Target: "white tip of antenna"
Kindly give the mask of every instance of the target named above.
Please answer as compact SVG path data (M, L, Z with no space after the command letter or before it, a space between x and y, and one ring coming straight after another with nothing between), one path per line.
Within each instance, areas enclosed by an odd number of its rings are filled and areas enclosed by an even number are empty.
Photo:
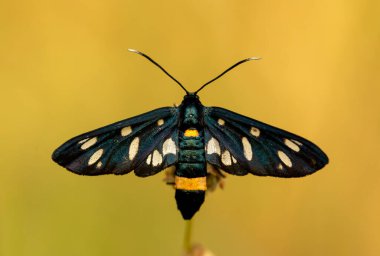
M248 60L259 60L262 58L260 57L252 57L248 58Z
M140 52L134 49L129 48L128 51L136 53Z

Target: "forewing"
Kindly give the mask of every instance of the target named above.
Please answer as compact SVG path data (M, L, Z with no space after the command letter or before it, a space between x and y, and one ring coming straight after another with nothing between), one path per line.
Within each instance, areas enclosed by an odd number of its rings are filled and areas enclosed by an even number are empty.
M301 177L312 173L320 169L329 162L325 153L313 143L299 136L222 108L214 107L206 107L204 113L206 152L206 160L211 164L229 173L237 175L244 175L248 173L263 176L290 177Z
M177 160L177 153L178 137L177 133L178 117L178 109L173 107L166 107L151 111L141 115L127 119L118 122L75 137L71 139L55 150L52 157L55 162L75 173L85 175L120 174L126 174L133 170L137 176L147 176L152 175L171 165L175 164Z

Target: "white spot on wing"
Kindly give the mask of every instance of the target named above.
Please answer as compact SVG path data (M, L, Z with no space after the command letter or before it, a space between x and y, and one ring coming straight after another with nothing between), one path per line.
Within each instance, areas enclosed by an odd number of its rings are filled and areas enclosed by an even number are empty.
M287 146L294 151L299 152L300 150L299 146L292 141L287 139L284 139L284 142L286 146Z
M164 157L167 154L174 154L175 156L176 152L176 147L175 142L171 139L173 138L168 138L163 144L162 152Z
M163 119L159 119L157 122L157 125L160 126L164 124L164 120Z
M207 144L207 149L206 147L207 154L210 154L208 155L215 153L219 155L221 154L221 151L219 143L216 139L212 137Z
M280 163L278 166L279 171L280 170L283 170L283 165Z
M298 146L302 146L303 144L300 142L296 140L292 139L291 141L292 141L298 145Z
M85 138L87 139L84 139L78 142L78 144L81 144L87 141L88 139L89 141L89 138Z
M161 164L162 162L162 155L157 151L159 150L154 150L153 155L152 164L153 166L157 166Z
M243 136L242 141L244 151L244 155L248 161L252 160L253 153L252 152L252 148L250 143L246 137L244 137Z
M277 152L280 159L286 166L291 167L292 167L292 163L290 159L284 152L280 151Z
M147 157L146 163L149 165L151 164L151 160L152 154L148 154L150 155Z
M259 137L260 133L260 130L259 129L255 127L251 127L250 133L254 136L257 137Z
M237 161L234 156L231 155L232 161L235 165L237 162Z
M227 149L226 152L225 150L221 156L221 160L223 164L227 166L231 165L231 158L230 153Z
M94 145L97 141L97 137L93 137L95 138L92 138L88 140L83 144L81 145L81 149L84 150L89 148Z
M218 121L217 121L219 125L223 126L225 123L226 122L222 119L218 119Z
M139 137L135 137L137 138L134 138L130 145L129 152L129 159L132 160L133 160L136 155L138 151L139 145Z
M98 169L102 167L102 163L103 162L99 161L96 166L97 169L98 167Z
M122 136L126 136L132 133L132 129L131 126L128 126L121 129L121 134Z
M102 149L97 150L89 159L88 164L89 165L91 165L98 161L102 155L104 150Z

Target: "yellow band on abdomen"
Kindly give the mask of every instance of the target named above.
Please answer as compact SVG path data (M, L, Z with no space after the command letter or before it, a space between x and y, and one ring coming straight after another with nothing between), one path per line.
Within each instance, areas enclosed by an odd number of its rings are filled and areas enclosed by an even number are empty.
M176 176L175 179L175 187L176 189L187 190L198 190L205 191L207 190L206 177L188 178Z
M198 137L199 135L199 134L198 130L191 128L193 129L189 129L185 130L184 135L186 137Z

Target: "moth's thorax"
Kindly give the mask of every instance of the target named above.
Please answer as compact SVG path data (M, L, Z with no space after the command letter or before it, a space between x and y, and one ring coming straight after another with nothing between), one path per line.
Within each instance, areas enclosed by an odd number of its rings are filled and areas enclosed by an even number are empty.
M180 106L180 112L181 118L180 127L186 129L190 127L194 127L196 128L201 126L203 117L203 107L200 101L198 96L193 94L190 94L185 96Z
M183 111L183 120L182 118L183 123L186 127L197 126L198 126L199 122L199 112L196 106L192 105L185 107Z

